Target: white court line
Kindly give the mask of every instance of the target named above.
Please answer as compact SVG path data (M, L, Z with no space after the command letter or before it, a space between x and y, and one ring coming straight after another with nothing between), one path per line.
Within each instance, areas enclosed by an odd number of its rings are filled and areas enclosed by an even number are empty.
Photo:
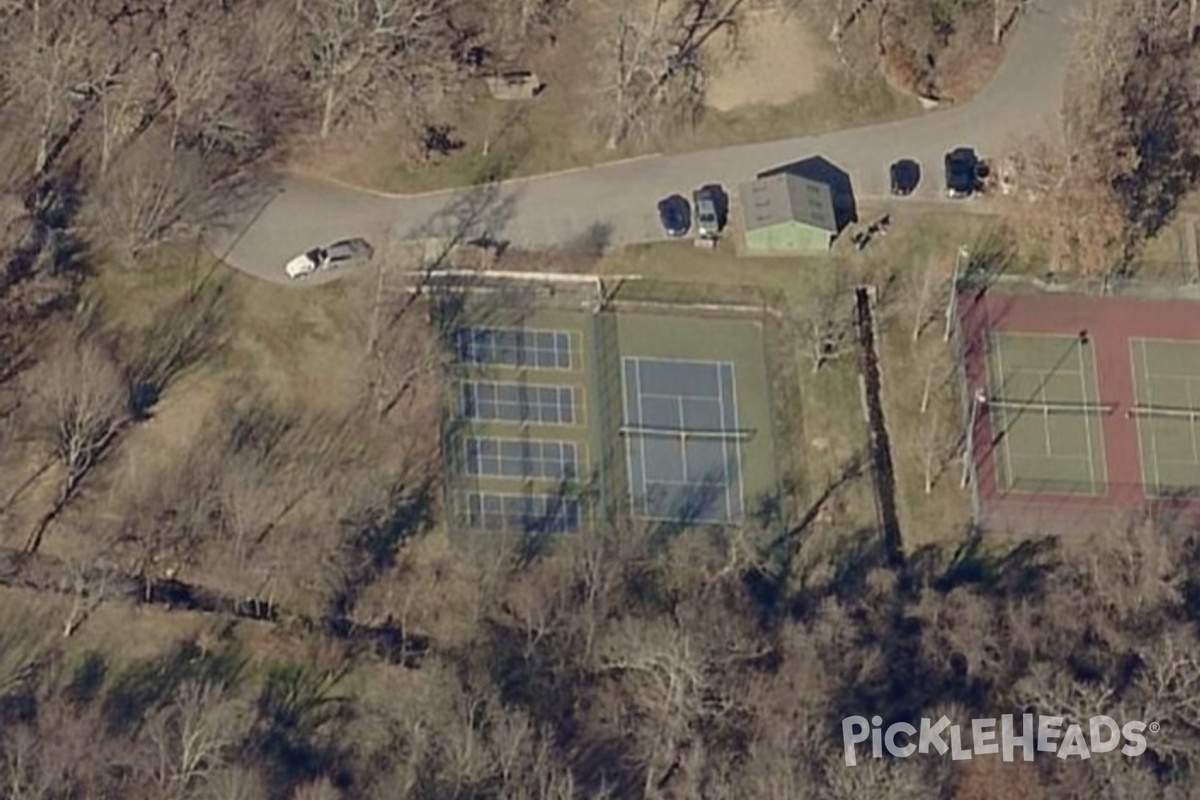
M726 448L733 446L734 452L736 469L737 493L740 508L739 519L745 516L744 501L744 491L742 471L741 445L738 441L727 442L722 445ZM732 390L732 409L734 428L736 432L740 427L739 408L737 398L737 389L736 366L734 362L724 362L728 364ZM727 473L725 482L727 489L727 498L732 489ZM727 516L732 518L732 506L730 497L730 504L727 508ZM723 454L728 458L728 450ZM722 416L722 424L724 427L724 416ZM728 467L726 463L726 470L728 473Z
M1045 389L1050 373L1042 373L1042 378L1039 382L1038 392L1041 398L1041 402L1043 406L1042 411L1045 445L1045 456L1053 456L1051 437L1050 439L1049 408L1050 402L1045 393Z
M629 499L631 510L635 510L635 505L636 490L633 484L632 456L633 440L629 437L625 437L626 455L627 479L629 483ZM629 395L627 359L622 359L622 404L623 420L630 421Z
M682 480L686 485L688 482L688 468L686 446L686 432L687 426L684 416L683 397L677 398L677 405L679 417L678 428L679 426L679 440Z
M1059 455L1047 456L1040 452L1030 453L1025 453L1017 451L1012 453L1012 457L1016 459L1036 459L1051 462L1068 462L1083 461L1086 457L1078 454L1070 455Z
M645 450L646 442L643 438L639 442L642 482L642 511L644 516L649 514L648 479L646 464L646 454ZM641 391L641 360L634 358L635 374L635 395L637 399L638 415L638 424L643 424L643 405Z
M724 487L726 518L732 518L732 501L730 483L728 441L722 441L722 468L724 475ZM715 367L718 390L717 400L719 407L719 415L722 434L726 432L723 377L720 363Z
M1091 421L1091 411L1084 410L1085 435L1087 450L1089 481L1094 491L1096 487L1096 478L1094 462L1094 452L1091 439L1092 434ZM1084 374L1085 368L1083 357L1083 351L1084 345L1082 341L1077 341L1076 346L1080 368L1079 373L1082 396L1084 402L1089 402L1088 389Z
M1200 451L1197 447L1196 426L1196 418L1192 417L1189 421L1189 429L1193 453L1193 463L1200 461ZM1187 408L1195 408L1195 402L1192 395L1192 382L1190 379L1185 381L1185 385L1187 393Z
M671 393L667 394L652 392L646 392L642 395L647 398L662 399L669 399L673 400L677 399L694 402L716 402L717 398L711 395L695 395L680 393Z
M1154 473L1153 491L1157 496L1161 482L1161 476L1158 462L1157 445L1157 428L1151 428L1149 439L1151 462ZM1141 350L1141 364L1143 376L1145 381L1146 401L1146 407L1154 408L1152 398L1152 389L1150 381L1150 372L1148 366L1148 357L1144 340L1137 340Z
M1009 446L1009 437L1007 431L1007 421L1006 414L1000 414L1006 424L1001 433L1001 444L1006 470L1005 474L1007 489L1011 489L1014 484L1014 475L1012 469L1012 458ZM995 354L996 362L996 369L999 379L999 388L1003 390L1005 383L1005 374L1003 366L1002 351L999 341L995 341L995 336L989 335L989 339L993 340L992 350ZM991 422L995 422L994 410L989 407L989 411L992 415ZM993 429L993 438L997 432Z
M1138 437L1138 452L1139 470L1142 480L1143 494L1150 496L1148 487L1150 486L1146 472L1146 462L1144 449L1145 433L1141 416L1139 415L1133 418ZM1139 371L1138 367L1137 348L1142 339L1133 338L1129 340L1131 374L1134 378L1134 406L1142 405L1142 399L1138 394L1138 388L1136 379Z
M1099 447L1099 454L1101 473L1101 482L1106 488L1108 483L1106 442L1104 434L1103 423L1099 422L1100 426L1100 434L1097 440ZM1096 348L1093 346L1089 346L1092 362L1092 378L1097 392L1096 401L1100 402L1099 370L1096 353ZM1097 420L1099 421L1099 411L1097 411Z

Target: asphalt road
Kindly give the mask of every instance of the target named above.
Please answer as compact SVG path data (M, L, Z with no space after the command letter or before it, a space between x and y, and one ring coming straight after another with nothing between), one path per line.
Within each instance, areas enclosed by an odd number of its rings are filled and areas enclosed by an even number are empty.
M919 161L924 173L914 197L935 202L941 198L942 160L946 151L963 145L984 156L1001 150L1022 136L1049 130L1058 125L1074 23L1086 0L1033 0L1007 46L1005 59L989 84L968 103L898 121L787 140L727 147L672 156L658 156L511 181L492 186L408 196L388 196L295 176L272 176L259 181L232 208L225 225L208 237L211 249L231 266L266 281L288 283L282 267L295 254L340 238L364 236L378 247L392 241L452 236L460 230L533 249L592 241L611 246L664 239L654 206L661 197L677 192L685 195L708 182L733 187L767 170L818 155L847 173L855 196L860 199L887 195L889 164L904 157ZM331 273L298 284L309 285L335 277Z

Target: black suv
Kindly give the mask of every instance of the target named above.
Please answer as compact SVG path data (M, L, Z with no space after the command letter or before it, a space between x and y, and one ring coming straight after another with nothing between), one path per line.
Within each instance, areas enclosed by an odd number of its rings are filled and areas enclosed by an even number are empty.
M921 171L920 165L916 161L909 159L903 159L893 163L889 169L891 193L896 196L906 196L911 194L920 183Z
M980 162L974 150L970 148L962 147L945 154L945 183L946 195L951 198L960 199L969 197L977 190L979 183L978 171Z

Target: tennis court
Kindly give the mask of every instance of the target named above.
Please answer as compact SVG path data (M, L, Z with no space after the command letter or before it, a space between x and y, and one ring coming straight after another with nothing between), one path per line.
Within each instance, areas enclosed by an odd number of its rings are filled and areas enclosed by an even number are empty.
M1161 497L1200 494L1200 433L1196 430L1200 416L1200 343L1195 342L1132 338L1130 342L1136 401L1131 416L1135 416L1140 444L1144 486L1148 495Z
M635 516L652 520L714 523L739 522L744 507L741 475L738 418L733 363L656 358L628 357L622 359L624 391L624 422L621 432L625 440L631 507Z
M990 337L988 352L989 392L975 399L989 417L998 486L1004 491L1099 495L1105 493L1107 480L1101 417L1112 409L1099 403L1096 364L1092 344L1084 331L1075 336L995 333Z

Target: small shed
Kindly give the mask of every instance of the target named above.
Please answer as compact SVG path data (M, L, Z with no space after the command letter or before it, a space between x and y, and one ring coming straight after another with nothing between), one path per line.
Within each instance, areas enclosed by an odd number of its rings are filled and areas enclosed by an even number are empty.
M790 173L781 173L758 179L740 188L744 224L746 249L751 252L816 253L828 251L839 230L832 189L826 183Z

